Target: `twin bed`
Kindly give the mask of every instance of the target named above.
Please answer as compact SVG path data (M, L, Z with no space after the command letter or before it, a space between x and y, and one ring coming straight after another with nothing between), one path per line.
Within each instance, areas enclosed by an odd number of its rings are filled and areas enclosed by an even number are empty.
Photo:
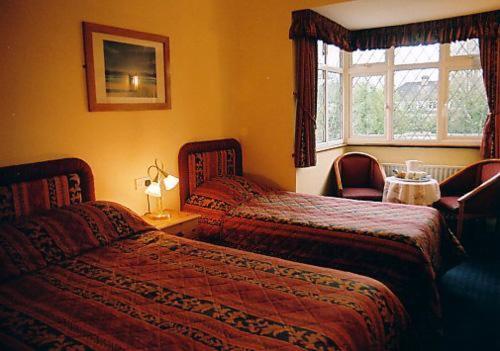
M89 350L404 350L412 348L413 343L409 318L399 299L383 284L371 278L332 269L312 266L182 238L154 230L136 214L119 204L95 200L92 172L83 161L74 158L33 164L0 168L0 349Z
M0 349L191 350L409 350L425 344L439 331L440 304L436 286L436 276L461 258L463 251L435 210L428 208L374 203L296 194L266 188L243 177L241 146L236 140L228 139L186 144L179 153L180 192L182 209L202 214L198 230L201 241L194 241L156 231L129 209L112 202L95 201L92 173L87 163L75 158L0 168Z
M436 281L437 277L449 267L460 261L464 254L462 247L448 229L438 211L432 208L314 196L267 189L243 177L241 145L234 139L221 140L186 144L179 153L179 171L181 180L181 204L183 209L201 214L199 233L200 239L222 245L324 267L339 269L375 278L385 284L400 298L410 315L421 340L433 343L441 328L441 310Z

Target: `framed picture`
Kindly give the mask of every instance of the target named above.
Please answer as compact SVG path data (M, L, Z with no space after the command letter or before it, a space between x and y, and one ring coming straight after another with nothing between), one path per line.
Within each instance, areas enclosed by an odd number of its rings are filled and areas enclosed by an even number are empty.
M169 55L169 37L91 23L83 22L83 28L88 105L90 111L133 110L171 109L170 92Z

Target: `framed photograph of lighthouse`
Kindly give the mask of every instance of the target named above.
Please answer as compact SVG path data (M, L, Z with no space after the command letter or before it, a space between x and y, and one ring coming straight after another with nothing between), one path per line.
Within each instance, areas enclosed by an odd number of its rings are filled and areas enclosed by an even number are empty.
M85 61L88 101L89 111L136 110L171 109L170 93L169 56L169 37L91 23L83 22Z

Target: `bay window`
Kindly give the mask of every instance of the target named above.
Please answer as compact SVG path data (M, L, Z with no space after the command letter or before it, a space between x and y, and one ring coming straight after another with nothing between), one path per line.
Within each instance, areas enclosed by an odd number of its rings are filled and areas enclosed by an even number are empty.
M318 42L318 80L316 142L319 148L338 143L407 144L426 145L479 145L481 135L488 109L479 58L479 47L477 38L448 44L437 44L348 52L341 51L334 46Z

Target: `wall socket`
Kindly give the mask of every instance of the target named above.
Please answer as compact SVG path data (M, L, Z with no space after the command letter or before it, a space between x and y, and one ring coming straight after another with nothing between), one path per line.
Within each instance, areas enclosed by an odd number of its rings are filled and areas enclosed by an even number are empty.
M150 179L149 177L143 177L135 179L135 190L142 190L146 188L147 187L146 182L151 180Z

